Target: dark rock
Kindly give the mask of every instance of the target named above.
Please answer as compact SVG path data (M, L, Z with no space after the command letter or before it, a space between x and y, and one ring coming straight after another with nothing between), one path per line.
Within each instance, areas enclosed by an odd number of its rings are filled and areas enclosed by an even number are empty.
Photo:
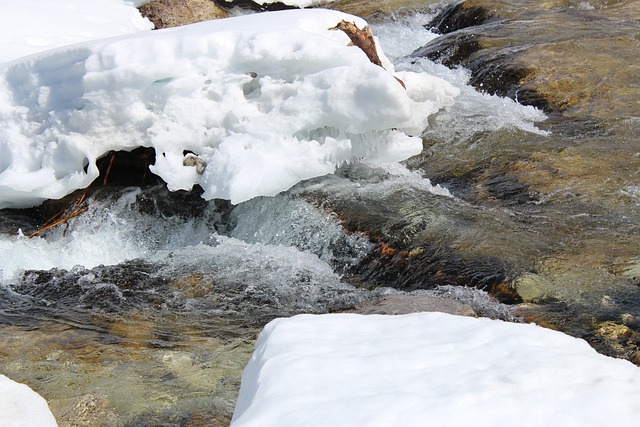
M279 1L271 2L269 3L259 4L251 0L214 0L216 4L223 8L227 9L238 8L257 12L272 11L286 10L293 9L298 9L298 7L289 5Z
M545 109L549 108L548 100L531 87L523 87L523 82L533 71L530 67L522 66L515 63L514 59L524 47L515 48L511 46L496 47L488 48L490 35L499 31L504 22L496 21L469 29L464 29L438 37L428 44L411 53L411 57L423 57L451 68L462 66L468 69L471 73L470 84L479 90L491 94L510 98L516 100L524 105L531 105Z
M111 151L98 159L96 163L100 171L100 177L92 184L94 188L107 185L116 186L136 186L153 185L162 182L160 178L149 171L149 165L155 164L155 150L151 148L140 147L130 151Z
M459 32L454 34L438 37L426 45L418 49L411 54L412 57L423 57L442 64L451 68L466 63L471 56L482 48L478 40L479 35L471 33Z
M486 22L492 17L488 10L481 6L477 6L469 5L468 2L464 2L455 3L449 6L436 16L427 27L437 33L446 34L465 28L480 25Z
M478 182L476 185L476 198L480 203L484 199L497 200L501 201L503 205L509 206L515 204L520 205L535 202L535 193L531 192L527 186L519 182L516 176L510 175L483 173L484 176L478 177Z
M468 254L462 254L445 247L425 245L405 248L381 242L362 262L352 269L352 273L357 275L370 286L387 286L406 291L421 289L432 289L438 286L453 285L477 288L487 292L503 303L518 303L522 301L516 290L511 287L508 267L504 262L496 258Z
M519 49L506 47L495 50L485 49L482 53L466 59L462 59L461 63L471 71L470 84L480 90L492 94L513 99L524 105L532 105L544 109L549 109L548 101L540 94L532 88L523 88L523 83L526 77L533 72L529 67L516 65L513 60L518 53Z
M58 269L54 269L46 271L34 270L26 271L20 279L12 288L15 297L26 298L38 306L99 311L104 312L119 312L125 309L140 307L144 308L157 306L163 303L159 290L167 287L167 280L152 274L158 269L157 265L137 260L132 260L113 266L101 266L88 270L80 267L70 271Z

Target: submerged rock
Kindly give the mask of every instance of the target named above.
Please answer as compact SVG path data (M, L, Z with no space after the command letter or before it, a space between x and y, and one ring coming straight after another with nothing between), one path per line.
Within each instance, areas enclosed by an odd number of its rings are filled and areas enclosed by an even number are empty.
M506 246L504 239L499 243L493 240L505 236L486 232L485 212L471 208L455 199L434 194L428 187L428 181L405 181L399 176L380 181L373 172L362 164L358 169L346 168L340 171L344 176L315 186L313 181L299 185L296 190L306 199L339 217L342 225L350 234L367 236L373 245L365 256L354 264L343 267L348 274L349 280L368 288L387 286L407 291L432 288L444 285L466 286L485 290L503 302L517 302L522 301L510 283L515 277L512 273L528 266L525 252L532 248ZM492 226L505 231L514 224L497 224L494 216Z
M455 300L450 299L438 298L430 296L406 295L389 295L378 300L365 302L357 305L352 312L360 314L374 314L399 315L420 312L442 312L456 315L473 316L477 315L470 306Z

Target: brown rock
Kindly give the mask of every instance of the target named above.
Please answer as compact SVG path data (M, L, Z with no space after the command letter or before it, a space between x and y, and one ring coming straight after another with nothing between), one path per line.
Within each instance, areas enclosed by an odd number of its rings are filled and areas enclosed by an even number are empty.
M142 15L146 17L154 23L156 29L180 26L192 23L227 17L228 13L216 5L213 1L207 0L157 0L147 3L139 8Z

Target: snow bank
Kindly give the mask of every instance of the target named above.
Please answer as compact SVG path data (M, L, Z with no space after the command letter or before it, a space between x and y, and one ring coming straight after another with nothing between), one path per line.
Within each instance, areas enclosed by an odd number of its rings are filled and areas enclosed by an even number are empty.
M640 370L629 362L606 357L597 353L584 341L530 324L516 324L482 318L461 317L440 313L420 313L400 316L365 316L352 314L306 315L274 320L265 327L258 340L255 351L243 374L241 389L232 423L233 427L256 426L486 426L636 426L640 415Z
M26 385L15 382L3 375L0 375L0 425L4 427L22 427L35 426L42 427L57 426L56 421L49 409L46 401L38 394Z
M149 30L153 28L153 24L147 19L142 17L132 2L110 0L2 0L2 13L0 13L0 63L5 62L38 52L73 43Z
M316 10L287 11L250 15L82 43L47 51L0 66L0 208L32 206L47 198L59 198L79 188L84 188L99 175L95 160L112 150L129 150L142 146L156 149L156 162L150 169L168 183L170 190L191 189L195 183L203 186L205 199L224 198L236 203L261 195L274 195L301 180L333 172L336 164L356 158L374 162L403 160L422 151L421 132L427 125L427 116L452 103L457 90L442 80L428 75L404 72L405 90L392 75L393 68L382 54L388 70L371 64L359 48L349 45L349 38L343 32L327 30L344 18L363 28L366 21L337 11ZM206 166L201 175L189 162L190 151Z

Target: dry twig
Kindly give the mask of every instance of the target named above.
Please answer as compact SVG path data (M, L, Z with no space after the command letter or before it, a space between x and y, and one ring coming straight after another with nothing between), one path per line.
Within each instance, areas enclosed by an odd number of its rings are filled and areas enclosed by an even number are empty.
M80 215L88 210L88 206L81 206L87 195L89 190L88 186L83 193L73 202L71 203L73 206L69 212L68 208L64 209L45 222L44 224L35 231L26 237L31 238L45 231L64 223L68 228L68 221L75 217Z

